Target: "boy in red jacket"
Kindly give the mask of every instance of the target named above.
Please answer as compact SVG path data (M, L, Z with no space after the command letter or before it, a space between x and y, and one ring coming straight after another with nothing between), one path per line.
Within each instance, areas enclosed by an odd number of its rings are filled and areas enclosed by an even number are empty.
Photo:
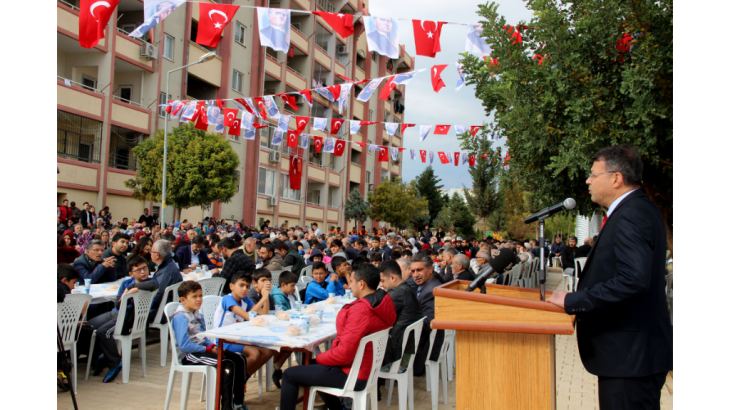
M356 301L343 307L336 319L337 336L333 342L331 349L318 355L315 364L292 367L283 372L280 410L293 410L296 406L300 386L323 386L337 388L344 387L361 340L366 336L393 326L397 317L394 304L388 294L382 289L378 290L380 275L378 269L370 264L360 264L352 274L349 283ZM368 344L365 349L362 362L355 386L356 391L364 390L371 369L373 353L372 345ZM343 407L338 397L327 394L319 393L329 410L339 410Z

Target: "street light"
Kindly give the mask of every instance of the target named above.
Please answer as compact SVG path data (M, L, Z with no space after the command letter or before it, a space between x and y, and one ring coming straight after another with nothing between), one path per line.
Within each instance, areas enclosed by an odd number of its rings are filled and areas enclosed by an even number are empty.
M162 196L162 206L160 220L161 218L161 224L164 229L165 223L166 193L167 153L167 128L169 115L165 115L164 139L163 158L163 173ZM167 76L166 93L167 99L169 102L169 82L171 73L197 64L209 61L216 56L216 52L208 52L202 56L195 62L172 70L168 71Z

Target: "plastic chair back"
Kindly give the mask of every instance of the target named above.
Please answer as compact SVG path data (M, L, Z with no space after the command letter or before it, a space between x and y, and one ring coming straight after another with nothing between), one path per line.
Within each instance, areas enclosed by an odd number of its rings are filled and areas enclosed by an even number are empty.
M288 265L290 266L285 266L281 269L284 271L288 271L291 272L291 271L293 267L293 265Z
M346 382L343 388L344 391L354 391L355 386L364 355L364 351L368 343L372 343L373 355L373 360L371 369L367 380L367 384L364 391L366 391L377 382L377 376L380 370L386 349L389 332L391 327L372 334L365 337L361 340L357 351L349 374Z
M402 357L405 351L410 334L414 333L415 346L417 350L422 331L425 318L425 316L417 321L408 326L404 331L402 347ZM388 373L397 374L399 371L401 361L397 360L391 367ZM409 363L405 367L406 369L410 368L415 358L415 354L412 354Z
M212 277L199 280L198 282L201 286L203 291L203 296L213 295L217 296L220 295L226 282L226 278L216 277Z
M212 329L215 327L213 323L215 314L216 311L221 302L222 298L221 296L213 295L208 295L203 297L203 302L201 306L200 311L204 318L205 322L205 329Z
M312 265L310 265L303 268L300 273L300 279L303 277L312 277Z
M179 301L179 297L177 292L179 287L182 282L180 282L173 285L168 286L164 291L163 296L161 300L161 305L164 305L168 299L169 295L172 294L172 301L174 302ZM162 318L164 313L162 308L158 310L155 317L151 323L157 325L161 324Z
M82 311L85 305L91 302L93 296L86 294L70 294L65 296L64 301L58 305L60 306L57 310L57 322L61 335L64 346L69 345L74 342L76 337L79 319Z
M130 335L135 338L143 334L146 330L148 316L152 305L152 300L159 290L151 291L153 292L141 290L135 293L127 293L122 296L116 326L114 332L115 336L121 336L124 323L127 311L127 306L131 297L134 301L134 321L130 331Z
M587 257L582 257L580 258L576 258L574 262L575 262L575 269L576 277L580 275L583 270L584 267L587 259Z
M272 284L271 282L272 289L279 286L279 278L282 273L286 271L286 269L283 270L279 270L271 271L272 277Z
M437 362L441 360L445 355L447 351L452 337L456 330L443 330L445 331L443 342L440 349ZM430 360L435 339L438 329L431 329L430 336L429 334L430 340L430 344L428 354L426 357L426 360Z
M168 326L170 335L171 341L170 345L172 350L173 358L178 365L182 365L179 360L179 353L174 329L172 325ZM179 302L171 302L164 306L164 309L159 309L164 312L164 314L167 318L167 322L171 324L172 317L180 304Z
M522 268L523 264L522 263L518 263L510 272L510 281L509 286L518 286L519 284L520 275Z

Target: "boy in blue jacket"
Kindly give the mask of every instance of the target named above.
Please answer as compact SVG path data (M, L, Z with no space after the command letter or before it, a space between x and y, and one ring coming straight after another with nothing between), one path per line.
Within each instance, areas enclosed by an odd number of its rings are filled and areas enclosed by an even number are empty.
M333 293L337 295L344 295L344 289L337 274L332 272L327 279L327 270L326 265L322 262L315 262L312 266L312 273L313 281L308 284L305 295L305 304L310 304L325 300L329 297L329 293Z
M197 281L184 281L178 289L181 305L177 308L171 321L175 333L176 341L180 351L180 361L184 364L217 366L218 347L207 338L199 338L195 335L205 331L205 321L199 310L203 302L202 287ZM246 379L246 359L240 354L227 351L223 351L224 357L221 385L221 408L225 410L243 408L248 408L243 404Z

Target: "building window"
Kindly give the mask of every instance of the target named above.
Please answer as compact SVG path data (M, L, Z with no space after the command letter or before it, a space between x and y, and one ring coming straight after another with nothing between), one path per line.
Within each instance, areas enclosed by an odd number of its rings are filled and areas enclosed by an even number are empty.
M174 53L174 37L166 34L164 36L163 55L163 57L171 61L173 61Z
M246 32L246 27L239 22L236 22L235 35L235 41L240 44L244 46L245 46Z
M132 130L113 125L111 127L111 134L109 144L109 156L108 161L109 167L124 170L136 170L138 165L137 160L132 153L132 149L150 136L133 130Z
M233 70L233 74L232 87L233 90L238 92L241 93L243 92L243 74L235 70Z
M371 52L372 61L376 62L377 64L378 59L377 54L375 52Z
M123 85L119 87L118 92L118 96L121 101L126 102L128 103L132 101L132 94L133 86L129 85Z
M96 89L97 81L96 79L88 76L84 74L83 76L82 74L82 86L88 90L90 91L94 91Z
M59 157L72 159L89 163L100 163L101 147L102 122L66 112L57 110L57 156Z
M164 92L160 92L159 100L158 103L161 104L167 104L168 100L168 96ZM165 110L167 108L165 107L162 106L158 107L158 113L159 117L164 118L165 118L167 114Z
M281 172L280 189L280 196L285 199L293 200L297 201L301 200L301 190L293 190L289 188L290 184L289 175Z
M316 165L321 167L323 162L322 158L323 156L322 152L318 153L317 153L315 148L314 147L314 140L310 138L308 160L310 164Z
M258 193L263 195L272 196L274 195L274 185L275 171L263 167L259 167L258 184Z
M366 171L366 183L371 183L371 171Z
M240 192L239 191L240 185L240 171L238 170L234 170L234 175L236 187L236 193Z
M374 110L369 110L369 119L367 120L371 121L375 121L374 114Z
M368 143L368 148L367 146L368 152L367 150L368 154L369 155L373 155L374 151L372 150L370 150L370 146L372 143L371 139L366 142Z

